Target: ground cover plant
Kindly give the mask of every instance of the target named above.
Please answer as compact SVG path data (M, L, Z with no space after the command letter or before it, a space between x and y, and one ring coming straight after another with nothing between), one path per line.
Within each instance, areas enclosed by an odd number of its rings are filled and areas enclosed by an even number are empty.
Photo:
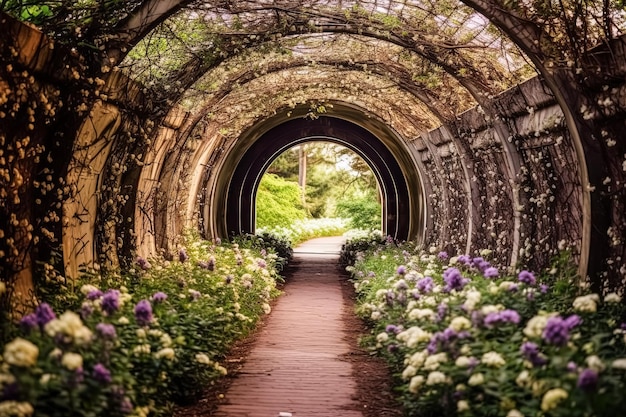
M566 254L555 260L552 268L546 271L530 271L520 268L512 272L496 268L489 263L490 250L473 257L466 255L454 256L434 250L424 251L414 245L379 241L369 238L346 243L347 256L354 264L349 267L358 296L358 312L371 326L371 335L363 338L364 345L388 360L394 370L398 395L409 416L596 416L625 415L626 409L626 336L625 309L621 296L615 293L603 294L590 293L586 286L574 273L574 266Z
M340 236L349 230L349 220L341 218L321 218L317 219L311 219L297 220L287 227L257 228L257 234L261 234L268 233L274 236L277 236L290 242L294 247L307 240L320 237Z
M5 344L0 361L0 416L126 416L171 415L173 404L194 401L205 387L226 373L226 369L219 363L233 341L246 335L261 316L270 312L270 300L279 293L275 285L279 278L276 266L277 254L259 244L243 244L251 239L241 239L242 244L203 241L197 238L188 238L173 260L137 258L133 269L123 273L87 273L76 283L66 282L54 297L52 293L29 314L22 318L14 337Z

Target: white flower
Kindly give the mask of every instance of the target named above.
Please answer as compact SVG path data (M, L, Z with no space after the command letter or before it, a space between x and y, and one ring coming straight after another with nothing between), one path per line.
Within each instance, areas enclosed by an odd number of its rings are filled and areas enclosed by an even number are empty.
M559 402L560 402L568 397L568 393L561 388L555 388L550 390L545 393L542 399L541 406L541 411L548 411L557 407Z
M458 367L462 368L466 368L470 366L472 364L471 363L470 359L466 356L462 356L464 355L460 356L456 359L455 364Z
M516 409L512 409L507 413L506 417L524 417L524 416L521 412Z
M419 390L420 387L424 384L425 380L424 376L420 375L417 375L412 378L409 384L409 391L412 393L416 394Z
M403 380L407 380L417 374L417 368L411 365L410 365L406 367L402 373L402 378Z
M484 375L481 373L472 374L468 381L468 385L473 386L475 386L480 385L484 383Z
M18 337L5 345L4 352L4 361L10 365L21 367L27 367L34 366L37 362L39 351L38 347L29 341Z
M9 400L0 402L0 416L30 417L34 412L34 408L30 403L26 402L21 402L13 401Z
M398 334L396 337L397 340L405 343L407 347L411 348L416 346L420 342L429 341L433 335L430 333L425 331L417 326L413 326L408 329Z
M436 316L435 312L433 310L429 309L414 309L409 312L408 317L411 320L420 320L424 319L433 320Z
M123 316L118 319L118 324L122 325L126 325L130 323L129 319L127 317Z
M142 345L138 345L133 348L133 353L138 356L144 354L149 354L151 350L151 348L150 344L140 344Z
M157 359L164 358L169 360L173 360L175 356L175 351L171 348L163 348L155 353L155 356Z
M388 341L389 337L389 336L386 332L382 332L378 334L376 338L377 342L382 343Z
M589 295L581 296L577 297L573 302L573 306L576 311L585 312L592 312L592 313L597 311L597 303L600 297L596 294L587 294Z
M222 375L227 375L227 369L218 363L216 362L214 365L214 369L219 373Z
M71 352L66 352L63 356L61 360L61 364L67 369L73 371L83 367L83 357L79 354Z
M604 302L609 303L620 303L621 301L621 297L616 293L610 293L606 295L604 299Z
M467 401L465 400L461 400L457 402L457 411L459 412L463 412L469 410L469 405Z
M55 337L59 335L62 335L66 337L68 342L74 340L77 344L82 345L86 344L91 340L92 336L91 330L84 326L80 317L75 313L71 311L66 311L58 318L51 320L45 325L44 329L50 337Z
M483 355L481 361L488 366L498 368L506 364L506 363L503 357L498 353L494 351L491 351L484 354Z
M626 370L626 358L621 358L614 360L612 363L612 368L624 370Z
M467 292L466 296L466 300L464 304L463 305L468 312L470 312L474 310L481 299L481 294L479 291L475 290L472 289Z
M415 353L409 358L408 363L412 366L418 369L423 365L426 359L429 355L428 351L425 349L423 350Z
M496 313L503 310L505 308L501 305L493 305L489 304L491 305L486 305L481 308L481 314L485 316L491 313Z
M98 288L90 284L86 284L82 286L81 285L80 292L84 295L86 295L94 291L98 291Z
M588 367L593 370L597 372L603 372L606 367L602 360L596 355L591 355L586 358L586 362Z
M370 316L370 317L372 320L376 320L380 319L381 315L381 312L379 311L373 311Z
M271 313L271 306L267 303L263 303L262 308L265 314L268 315Z
M523 332L526 336L532 338L536 338L541 337L542 333L546 326L549 317L542 315L537 315L530 319L527 324Z
M471 329L472 325L471 321L464 317L462 317L458 316L458 317L453 318L450 323L449 327L457 332L464 330Z
M208 356L204 353L199 353L195 355L195 358L196 362L203 364L210 365L212 362Z
M442 384L446 382L446 377L444 373L437 371L432 371L434 372L430 372L427 378L426 384L429 385L433 385Z
M447 360L447 356L445 352L440 352L440 353L428 356L425 361L423 366L424 366L425 371L426 370L432 371L438 369L440 363L446 362Z
M527 370L523 370L518 376L515 380L517 385L521 387L528 387L532 382L532 380L528 371Z

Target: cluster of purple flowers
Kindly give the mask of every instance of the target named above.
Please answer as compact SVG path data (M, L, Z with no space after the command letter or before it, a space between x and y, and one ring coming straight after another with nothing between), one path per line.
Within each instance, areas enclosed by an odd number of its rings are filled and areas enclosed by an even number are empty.
M406 266L402 265L398 267L396 271L396 274L401 275L405 275L407 271L406 268Z
M563 346L569 341L570 331L576 326L582 323L582 319L576 315L570 315L567 319L557 316L549 318L544 329L542 336L547 343L558 346Z
M36 307L35 312L24 316L22 318L20 321L20 325L24 330L24 331L28 332L38 327L42 330L45 325L52 320L56 318L56 315L50 305L46 303L42 303Z
M105 314L110 315L114 314L115 312L119 310L120 306L120 291L115 289L109 289L102 295L101 306L102 309Z
M464 288L466 284L470 282L470 280L463 277L460 271L456 268L449 268L444 271L443 276L444 281L447 285L443 288L447 292L454 290L460 291Z
M111 372L102 364L100 363L96 363L93 367L93 377L96 381L107 384L111 382L112 380Z
M518 280L523 283L530 285L535 285L536 283L536 279L533 273L530 272L526 270L522 270L518 275Z
M518 324L520 321L520 316L518 312L514 310L510 309L505 309L505 310L497 312L488 313L484 318L483 322L486 327L491 328L498 324L507 323Z
M484 273L487 269L491 267L490 263L485 260L481 257L476 257L471 260L471 265L479 271L484 274Z
M419 279L416 284L416 288L422 293L427 294L425 293L429 293L433 290L434 286L434 282L432 278L430 277L425 277L420 279Z
M141 257L137 257L136 262L137 265L143 270L148 270L151 268L151 264L145 258Z
M434 333L429 342L427 349L430 354L436 353L440 348L443 350L449 351L452 343L458 339L464 339L470 336L469 332L465 331L457 332L451 328L447 328L443 331Z
M584 391L592 391L596 389L598 384L598 373L594 370L588 368L585 369L579 374L577 382L577 387Z
M499 276L499 272L497 268L493 267L490 266L483 271L483 276L488 279L493 279L498 277Z
M135 307L134 310L135 319L140 326L146 326L150 324L153 320L152 306L149 301L144 299L138 302Z
M109 340L114 340L117 336L115 326L111 324L104 323L100 323L96 325L96 330L99 335L104 339Z
M181 248L179 251L179 261L182 263L186 262L189 258L185 248Z
M523 357L531 362L533 366L538 367L536 366L541 366L547 363L547 360L539 350L538 345L532 342L524 342L521 346L521 352Z

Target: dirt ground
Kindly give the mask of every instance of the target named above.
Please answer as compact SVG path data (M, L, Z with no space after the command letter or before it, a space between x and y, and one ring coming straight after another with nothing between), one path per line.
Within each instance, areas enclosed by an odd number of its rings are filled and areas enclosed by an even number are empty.
M358 346L358 337L367 332L366 324L352 313L354 302L354 289L347 275L342 275L341 285L345 304L343 319L346 323L349 330L345 337L350 347L350 352L344 356L344 360L352 362L354 377L357 382L356 400L364 417L399 417L403 415L401 408L394 399L391 389L391 378L388 368L382 359L372 356L365 350ZM246 338L236 343L222 363L228 369L228 375L207 388L202 397L196 404L177 408L174 416L179 417L213 416L221 402L225 401L224 395L243 367L249 352L254 345L258 333L258 329ZM286 271L286 281L288 286L289 276L289 267ZM258 325L257 329L262 328L264 324L262 320Z

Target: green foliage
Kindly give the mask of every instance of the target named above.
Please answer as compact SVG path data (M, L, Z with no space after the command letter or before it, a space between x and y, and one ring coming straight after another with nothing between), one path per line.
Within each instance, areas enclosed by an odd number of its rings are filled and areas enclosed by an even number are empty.
M350 227L356 229L370 230L375 229L380 229L381 225L381 206L372 195L366 195L365 196L343 200L337 203L336 214L341 217L350 219Z
M134 269L123 273L87 274L82 277L72 295L61 299L51 298L22 320L20 335L5 345L0 360L0 407L9 407L9 399L24 410L21 415L43 415L52 417L171 415L172 404L197 400L203 388L225 374L226 370L220 363L233 341L246 335L262 315L270 312L270 299L277 295L276 254L258 249L260 245L214 244L189 237L174 261L138 258ZM0 408L0 415L16 415L4 408ZM7 383L11 384L11 392L4 390ZM48 312L56 312L55 318Z
M257 192L256 206L257 220L256 222L258 227L287 227L295 221L305 217L305 213L302 208L301 197L301 191L297 183L287 181L273 174L267 174L263 176Z
M233 237L232 241L237 244L242 248L248 248L257 250L263 252L269 251L276 254L275 264L281 271L291 259L293 255L293 251L291 242L287 237L277 235L267 231L253 235L251 234L238 235Z
M603 416L623 414L626 409L626 400L622 394L626 386L626 333L622 324L626 308L618 294L589 294L575 274L571 259L565 254L556 260L548 272L536 275L527 271L508 272L494 268L482 257L461 256L449 258L446 253L426 253L414 244L377 244L370 240L362 239L345 244L350 253L344 256L355 263L347 268L352 274L358 296L357 312L371 324L371 334L361 340L367 348L388 360L394 371L397 393L409 416Z
M299 220L286 227L278 227L263 229L257 229L257 233L262 235L268 233L278 236L291 242L294 246L307 240L319 237L340 236L344 234L348 229L348 220L339 218L321 218L317 219L311 219Z

